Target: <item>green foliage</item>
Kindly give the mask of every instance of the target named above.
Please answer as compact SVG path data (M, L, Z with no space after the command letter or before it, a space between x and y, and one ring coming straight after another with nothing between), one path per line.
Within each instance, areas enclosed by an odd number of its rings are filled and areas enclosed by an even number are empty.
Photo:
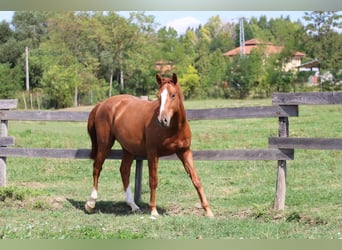
M342 67L342 63L340 59L342 55L341 42L342 42L341 33L336 33L336 28L342 28L342 20L341 22L342 15L335 11L313 11L305 13L304 20L308 23L305 27L305 30L308 35L306 42L307 51L310 57L319 59L323 71L328 70L334 72L338 72Z
M156 86L154 77L156 73L169 74L173 71L186 80L185 98L238 98L270 96L273 91L296 91L295 78L283 72L282 65L292 57L294 51L306 52L308 59L319 58L323 72L330 72L334 77L333 84L324 85L321 89L339 89L339 85L334 84L340 80L342 36L340 32L341 24L341 15L337 12L329 12L315 11L307 13L303 18L307 21L305 25L298 21L293 22L287 17L267 19L265 15L244 20L245 40L255 38L284 47L283 52L277 57L266 55L261 49L252 53L248 58L226 58L223 53L239 45L239 25L234 22L222 21L219 16L213 16L203 25L188 30L183 34L178 34L175 29L166 27L159 28L153 17L141 12L132 12L128 19L113 11L106 12L66 11L60 12L32 11L16 11L10 23L0 22L0 64L6 64L1 69L7 76L1 76L6 86L0 86L2 98L14 97L15 93L25 88L25 47L29 47L29 68L30 90L34 93L39 92L44 109L93 104L108 96L121 93L129 93L135 95L150 95L155 92ZM158 60L171 64L171 70L160 72L155 67ZM186 79L189 64L193 66L199 79ZM14 77L11 81L7 80L8 72Z
M13 32L10 27L9 23L8 23L5 21L1 21L0 24L0 43L4 43L8 41L12 36Z
M80 82L80 78L75 73L76 70L75 65L69 66L71 67L66 67L62 65L53 65L49 70L45 72L42 81L42 85L49 97L51 97L50 103L52 107L57 108L63 108L67 107L72 106L73 102L73 98L74 92L78 82Z
M200 86L200 78L197 73L197 70L192 65L188 65L188 66L182 77L179 79L179 83L180 81L183 92L183 94L186 99L192 97L196 96L196 91L198 91L198 87Z
M17 68L19 67L11 68L9 64L0 64L0 98L14 98L17 91L21 89L20 85L21 81L20 70Z
M263 71L264 71L263 63L261 55L263 51L259 50L253 50L250 56L236 57L234 59L230 64L229 67L230 76L228 77L228 81L230 85L231 89L231 93L232 97L234 97L242 99L247 97L250 93L251 89L256 87L262 84L264 75Z
M14 187L0 187L0 202L4 202L8 200L19 201L24 201L28 196L32 196L33 197L38 195L38 192L30 190L30 189Z

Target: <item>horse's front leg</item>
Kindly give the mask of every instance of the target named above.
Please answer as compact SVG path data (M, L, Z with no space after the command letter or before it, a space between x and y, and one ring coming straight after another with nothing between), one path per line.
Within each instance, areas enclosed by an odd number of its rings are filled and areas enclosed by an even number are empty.
M150 200L151 216L153 216L154 217L159 215L156 206L156 190L158 183L158 175L157 171L158 167L158 157L154 155L149 155L151 156L148 156L149 177L150 195Z
M134 159L134 155L130 154L130 153L123 149L123 155L121 163L120 170L122 180L124 189L126 196L126 202L131 208L133 212L138 211L141 209L136 205L134 201L129 183L130 179L131 166Z
M177 152L177 155L182 162L185 169L187 173L191 179L194 186L198 194L203 208L206 212L206 216L209 217L214 217L214 216L209 206L209 204L207 200L199 177L194 166L192 151L189 149L185 150L183 150L179 152Z

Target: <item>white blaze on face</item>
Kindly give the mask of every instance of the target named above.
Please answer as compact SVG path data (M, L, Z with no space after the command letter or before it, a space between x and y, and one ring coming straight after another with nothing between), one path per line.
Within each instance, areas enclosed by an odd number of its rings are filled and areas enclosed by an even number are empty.
M161 96L161 102L159 115L159 119L161 122L161 117L162 113L164 110L166 102L168 96L168 92L166 88L162 91Z

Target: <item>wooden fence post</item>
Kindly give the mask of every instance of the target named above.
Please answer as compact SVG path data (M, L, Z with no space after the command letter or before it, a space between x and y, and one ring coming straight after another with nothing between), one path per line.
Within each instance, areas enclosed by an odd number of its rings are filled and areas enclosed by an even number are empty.
M6 164L6 158L5 156L1 157L0 155L0 187L2 187L6 186L7 182L7 176L6 178L7 173ZM18 101L17 99L11 99L7 100L0 100L0 111L3 110L8 110L17 107ZM8 135L8 121L6 120L0 120L0 126L1 124L0 131L0 137L7 137ZM7 146L6 143L4 145L0 145L0 147L5 147Z
M278 160L278 168L276 184L276 190L274 204L274 209L277 210L283 210L285 207L286 185L286 178L287 164L286 160ZM289 121L288 117L279 117L279 121L278 134L279 137L288 137L289 135Z
M2 187L6 186L7 182L6 184L6 157L0 157L0 187ZM5 120L1 120L1 137L7 137L8 133L8 121Z
M137 203L139 203L141 200L142 180L142 176L143 160L139 159L137 160L136 161L136 165L135 180L134 197L134 201Z

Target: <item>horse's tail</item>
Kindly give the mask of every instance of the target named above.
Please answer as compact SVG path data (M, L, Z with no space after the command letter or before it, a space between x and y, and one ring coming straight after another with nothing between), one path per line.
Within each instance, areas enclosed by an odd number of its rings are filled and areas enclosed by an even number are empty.
M95 159L97 154L98 148L97 137L95 123L95 116L100 104L99 102L92 110L89 115L87 129L88 129L88 133L90 137L92 146L90 156L91 159Z

